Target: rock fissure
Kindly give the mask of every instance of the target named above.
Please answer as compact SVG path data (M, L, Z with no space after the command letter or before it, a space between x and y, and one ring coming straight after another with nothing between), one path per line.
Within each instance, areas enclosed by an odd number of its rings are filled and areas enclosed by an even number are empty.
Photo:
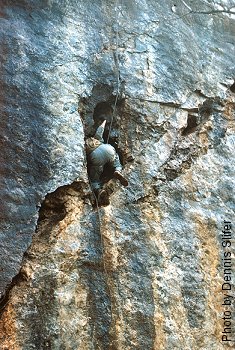
M54 304L56 314L58 311L56 305L56 298L56 287L59 283L63 287L63 281L59 279L55 278L53 271L46 271L45 268L48 263L53 265L55 270L59 269L61 273L74 265L75 271L80 271L82 277L88 289L87 299L88 305L90 302L90 316L88 316L92 322L91 336L96 339L94 342L103 348L109 347L115 350L115 345L109 345L115 341L113 335L110 339L109 331L112 321L112 315L110 299L112 294L109 290L108 281L110 273L105 265L105 247L103 242L102 229L102 225L100 213L96 212L88 205L93 213L87 214L93 216L94 233L99 236L99 244L94 248L99 255L95 260L89 256L89 252L85 250L81 249L80 258L76 263L77 259L72 251L67 253L63 246L63 238L59 235L70 225L76 225L76 220L80 221L79 214L81 206L87 206L85 203L89 195L87 188L87 184L80 182L74 182L73 184L60 187L54 192L47 195L40 208L38 223L36 232L31 245L25 254L20 272L13 280L1 302L1 315L3 319L8 314L9 310L17 307L17 299L21 294L26 296L28 306L25 305L18 315L20 320L25 324L34 320L30 315L28 320L24 319L24 314L33 301L33 303L37 309L35 316L40 312L41 321L47 324L46 318ZM56 330L49 335L46 325L43 330L49 336L43 337L40 336L41 329L33 328L34 334L29 340L41 349L49 349L57 346L56 343L57 334ZM60 259L56 262L51 254L54 249L54 255L59 253L62 257L62 266ZM72 240L70 238L71 245L78 245L77 238L74 236ZM103 308L103 303L105 303L102 318L97 309ZM90 224L86 218L82 220L83 225ZM9 334L10 329L6 329L1 334ZM74 206L80 203L80 209L75 209ZM2 338L3 344L7 343L7 338ZM2 332L5 326L0 323L0 328ZM52 282L51 288L48 289L48 283ZM57 252L57 245L62 244ZM18 340L20 345L24 338ZM103 330L104 326L108 329L104 332ZM43 284L39 287L39 285L43 280ZM43 300L39 299L43 296Z

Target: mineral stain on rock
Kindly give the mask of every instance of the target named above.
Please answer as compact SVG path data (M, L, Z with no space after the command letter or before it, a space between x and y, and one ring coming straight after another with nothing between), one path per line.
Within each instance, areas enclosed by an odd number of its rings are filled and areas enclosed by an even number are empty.
M0 176L1 211L0 234L0 285L1 301L0 324L0 350L58 349L169 350L223 350L225 345L232 348L235 344L222 342L222 274L221 265L222 251L220 239L223 217L233 222L234 156L234 57L232 47L234 43L234 10L232 2L220 0L208 3L204 1L114 1L57 1L0 0L1 89L0 94ZM105 117L111 125L110 135L106 132L105 136L118 152L130 185L124 189L108 171L104 174L110 201L109 205L96 208L89 184L84 142Z

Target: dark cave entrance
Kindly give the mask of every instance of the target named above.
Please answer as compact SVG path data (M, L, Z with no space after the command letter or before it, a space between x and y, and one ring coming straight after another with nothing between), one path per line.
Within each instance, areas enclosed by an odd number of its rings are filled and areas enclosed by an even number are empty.
M120 133L119 127L120 123L117 122L116 118L121 119L116 108L114 98L117 98L114 96L110 101L106 101L98 102L94 109L93 117L95 130L106 119L106 124L103 136L104 142L112 145L115 149L119 157L121 164L123 168L123 154L122 149L118 147L119 143L119 131ZM105 164L103 172L101 176L101 181L103 185L108 182L112 179L114 174L114 170L112 166L108 163L109 164ZM118 101L116 105L120 106L120 101ZM89 172L89 163L88 165L88 174Z
M85 136L85 140L94 136L96 130L103 121L106 120L106 124L103 136L104 142L113 146L118 154L122 167L124 167L124 152L120 145L121 119L125 101L124 99L119 99L114 95L112 93L112 88L107 85L98 85L93 88L92 95L87 99L81 99L79 106L79 111L83 120ZM113 167L108 164L104 166L103 172L100 179L103 186L113 179L114 171ZM110 196L113 191L113 186L105 186ZM87 158L87 167L89 178L90 176L90 165Z

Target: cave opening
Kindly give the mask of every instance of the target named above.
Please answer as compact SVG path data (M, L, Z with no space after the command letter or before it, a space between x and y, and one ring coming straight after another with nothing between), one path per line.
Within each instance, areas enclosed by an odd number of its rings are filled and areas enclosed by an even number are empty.
M109 144L113 146L115 150L118 155L120 162L123 168L123 155L122 150L118 147L119 141L119 124L116 118L120 118L118 115L114 100L115 97L112 96L109 101L102 101L97 103L94 109L93 118L95 131L104 120L106 120L106 123L103 135L103 139L105 144ZM109 182L110 180L114 178L114 168L109 162L104 165L103 171L100 178L102 186ZM88 164L88 174L90 174L89 163Z
M106 123L103 135L103 139L105 144L107 143L113 146L120 159L121 166L124 167L124 152L120 146L120 130L122 110L124 106L124 99L118 99L116 95L113 94L111 88L105 85L103 86L99 85L93 89L92 94L88 99L82 101L82 114L80 110L83 120L85 135L85 141L91 137L93 137L98 127L99 127L105 119ZM102 174L100 177L100 181L102 185L108 193L108 196L115 191L113 184L108 182L114 178L114 169L112 165L107 162L104 166ZM90 179L90 174L91 164L89 164L89 160L87 157L87 170Z
M105 120L106 120L106 124L103 136L104 142L104 143L108 143L112 145L115 149L119 156L121 161L122 166L123 164L123 157L122 150L118 147L119 143L119 124L120 116L118 115L118 111L116 108L116 113L114 113L114 107L112 103L105 101L101 101L103 102L100 102L95 106L93 115L94 125L95 131L101 123ZM118 107L119 103L117 103Z

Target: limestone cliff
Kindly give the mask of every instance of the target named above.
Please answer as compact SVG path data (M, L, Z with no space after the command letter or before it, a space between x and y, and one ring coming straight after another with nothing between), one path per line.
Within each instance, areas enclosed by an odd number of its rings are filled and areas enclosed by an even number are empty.
M225 252L231 264L233 245L222 246L222 230L230 231L229 222L234 223L234 92L234 34L235 4L233 0L177 0L173 1L135 0L0 0L0 54L1 66L0 169L1 173L0 274L1 307L0 322L0 350L11 350L71 350L109 349L124 350L165 350L183 349L220 350L234 346L234 342L222 338L224 329L224 312L233 312L232 304L223 307L224 293ZM119 153L130 186L123 188L113 178L104 185L110 196L110 205L97 209L89 184L83 139L91 135L101 115L112 110L113 119L110 140ZM229 280L230 294L234 295L234 280ZM234 317L227 326L235 327ZM231 265L225 267L231 272Z

